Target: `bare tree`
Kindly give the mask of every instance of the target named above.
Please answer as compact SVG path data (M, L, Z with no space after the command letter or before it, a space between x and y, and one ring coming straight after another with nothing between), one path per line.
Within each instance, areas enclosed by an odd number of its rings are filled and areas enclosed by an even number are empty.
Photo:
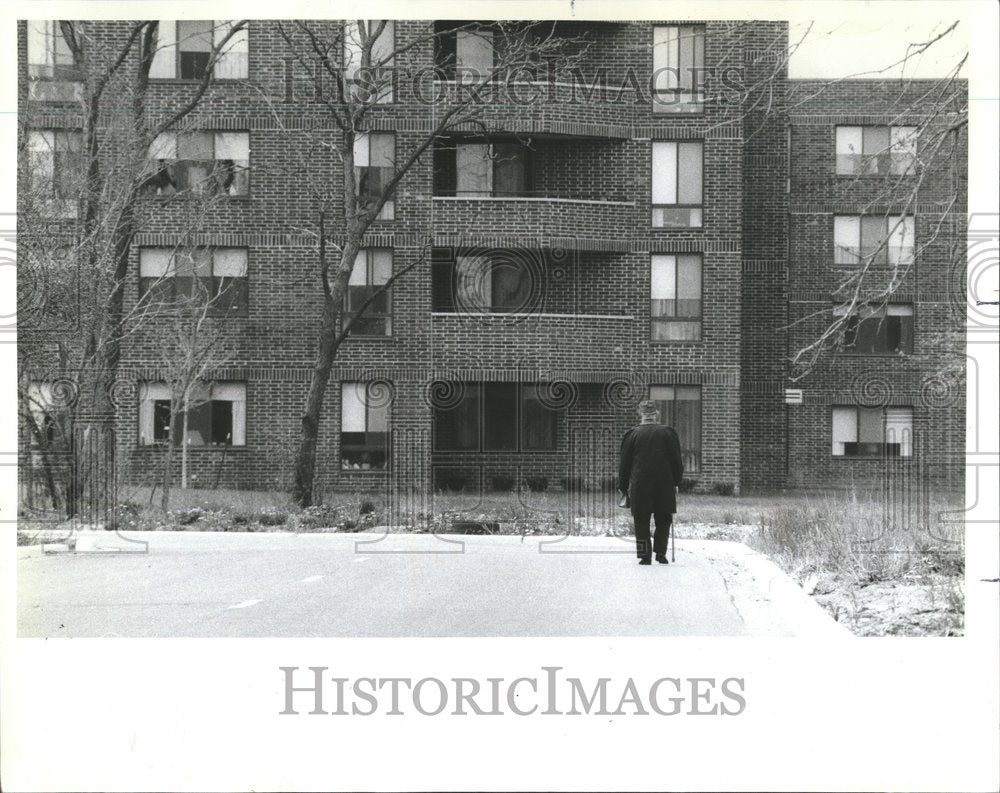
M399 42L394 36L393 22L356 20L345 22L319 22L279 23L279 30L291 56L310 81L313 94L337 133L332 138L314 139L312 148L322 151L340 167L341 181L332 191L329 184L310 183L314 210L301 227L316 240L315 276L322 290L323 306L317 322L316 356L301 420L301 432L295 460L293 498L304 507L313 501L319 420L333 364L339 348L373 302L420 261L399 269L344 322L343 312L348 283L366 232L391 200L398 184L443 134L459 128L487 134L488 97L502 90L503 81L509 76L537 69L539 63L558 61L567 70L586 50L586 42L578 37L557 35L550 24L495 22L484 28L475 23L435 26L433 22ZM432 122L405 151L398 151L392 162L362 166L355 159L356 144L370 141L373 111L398 87L393 83L415 51L456 36L459 31L479 39L492 53L491 64L478 69L456 69L454 63L446 64L449 90L435 96ZM421 79L430 85L433 75L426 74Z
M19 163L19 239L24 265L19 273L19 292L24 301L35 304L32 320L22 323L28 341L19 350L21 369L44 373L74 395L66 407L70 422L80 423L80 417L113 414L122 344L150 315L149 304L129 308L124 300L132 243L145 222L142 197L154 187L159 170L150 168L150 149L161 135L175 129L200 104L213 81L215 66L227 52L235 36L246 28L246 20L230 24L216 37L202 75L179 108L162 115L149 106L150 71L158 51L159 23L153 19L121 24L122 37L114 41L94 23L61 21L45 24L60 64L50 70L57 82L37 85L71 86L55 98L77 102L76 124L53 130L36 129L28 112L20 116ZM37 86L30 80L21 96ZM54 261L61 263L59 269L46 264ZM83 493L78 482L72 491ZM27 389L32 378L22 378Z

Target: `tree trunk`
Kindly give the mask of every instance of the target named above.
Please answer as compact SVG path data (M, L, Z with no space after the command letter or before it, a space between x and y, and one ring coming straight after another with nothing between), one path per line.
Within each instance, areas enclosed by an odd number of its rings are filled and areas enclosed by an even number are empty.
M162 484L161 505L161 510L165 513L169 508L169 500L172 472L172 464L174 441L178 427L178 422L179 416L177 412L172 410L170 420L170 430L168 434L167 445L166 449Z
M187 467L187 445L189 421L188 414L188 401L186 396L182 407L183 413L183 425L181 439L181 488L186 490L188 486Z

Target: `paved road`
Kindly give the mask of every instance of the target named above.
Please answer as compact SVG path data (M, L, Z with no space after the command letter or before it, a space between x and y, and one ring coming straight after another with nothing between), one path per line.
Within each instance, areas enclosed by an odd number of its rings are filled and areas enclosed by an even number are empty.
M546 545L541 538L483 536L439 538L425 535L331 534L247 534L166 532L135 535L151 541L148 555L103 552L43 554L38 546L18 548L18 619L20 636L71 637L325 637L506 636L736 636L750 633L715 564L678 541L676 565L637 566L631 544L615 538L570 538ZM795 633L794 627L775 615L776 633ZM123 545L107 535L100 535L102 545Z

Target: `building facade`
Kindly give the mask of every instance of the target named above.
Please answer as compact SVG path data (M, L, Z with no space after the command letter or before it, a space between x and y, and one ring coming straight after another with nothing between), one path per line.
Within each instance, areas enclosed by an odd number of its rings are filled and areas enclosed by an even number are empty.
M933 84L850 81L828 84L787 79L788 25L780 22L561 22L552 30L574 55L567 68L524 74L488 96L475 120L438 135L405 174L365 237L345 299L347 318L370 302L336 357L320 427L316 485L323 490L564 488L608 486L614 476L618 443L642 398L653 398L681 437L689 486L701 491L731 492L869 484L886 463L925 471L941 486L961 488L964 468L964 301L954 302L956 273L964 273L965 143L957 108L936 96ZM336 195L345 173L324 143L339 134L275 22L253 21L213 66L206 58L225 24L163 21L145 106L152 119L186 103L206 67L217 77L182 125L159 137L149 151L154 171L139 203L124 298L127 311L156 296L190 295L199 284L223 307L208 321L228 353L206 377L187 422L189 482L196 487L287 489L323 311L315 232L323 189ZM355 175L374 191L425 141L442 106L434 97L463 87L463 69L488 69L504 58L502 35L480 26L400 20L386 26L378 45L399 51L393 88L369 109L366 131L354 144ZM163 348L173 319L153 314L124 343L118 379L133 386L115 405L118 466L133 482L156 482L170 437L170 392ZM20 46L25 143L53 172L78 149L77 74L58 25L22 22ZM793 361L846 312L844 341L803 370ZM120 41L130 23L87 23L94 40ZM71 235L73 221L54 187L51 226ZM324 225L331 249L344 242L343 214ZM866 272L858 291L841 287L851 268ZM32 384L40 404L50 398L41 382ZM184 194L211 195L196 207ZM378 288L405 270L386 293Z

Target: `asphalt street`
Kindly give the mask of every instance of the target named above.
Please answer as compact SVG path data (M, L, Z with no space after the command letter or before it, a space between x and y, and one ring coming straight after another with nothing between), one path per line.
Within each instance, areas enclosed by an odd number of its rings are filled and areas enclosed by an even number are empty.
M561 541L536 537L331 534L157 532L133 535L149 542L148 554L118 552L115 548L136 548L108 533L97 534L97 543L78 553L44 553L39 545L18 548L18 633L24 637L245 637L732 636L755 634L735 604L717 562L680 540L675 564L638 566L631 542L609 537L565 538ZM775 603L767 606L771 634L797 635L796 624Z

